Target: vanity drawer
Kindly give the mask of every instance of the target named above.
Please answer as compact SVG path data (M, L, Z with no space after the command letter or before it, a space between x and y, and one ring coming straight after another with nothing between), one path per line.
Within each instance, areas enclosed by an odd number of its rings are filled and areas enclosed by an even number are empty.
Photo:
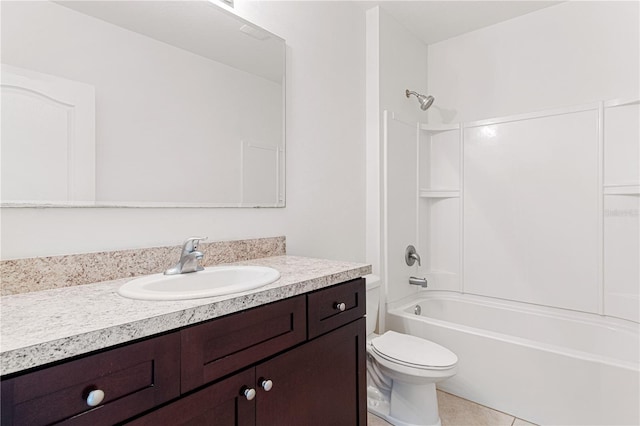
M215 380L304 341L306 337L306 298L302 295L237 313L181 330L182 363L181 378L181 389L183 393Z
M365 293L365 281L363 277L341 284L322 289L307 295L308 313L308 338L311 339L348 323L364 316L366 312Z
M179 333L174 333L86 357L3 381L2 386L2 425L42 425L56 423L71 425L106 425L121 421L171 399L179 396L179 370L180 366ZM87 400L89 393L94 390L104 391L104 398L94 406L89 406Z

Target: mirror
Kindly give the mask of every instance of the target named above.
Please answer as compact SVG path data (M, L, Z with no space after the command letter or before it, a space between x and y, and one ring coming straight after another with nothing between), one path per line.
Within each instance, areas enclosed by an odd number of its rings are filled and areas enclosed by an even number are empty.
M2 97L2 206L236 207L284 207L284 123L285 41L208 1L179 1L2 1L1 27Z

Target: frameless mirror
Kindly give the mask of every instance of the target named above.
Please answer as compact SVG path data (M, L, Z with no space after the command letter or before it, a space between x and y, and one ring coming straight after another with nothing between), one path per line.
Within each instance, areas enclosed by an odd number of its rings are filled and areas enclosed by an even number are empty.
M56 206L210 207L284 207L284 121L285 41L208 1L179 1L1 1L2 106L1 191L3 206L51 205Z

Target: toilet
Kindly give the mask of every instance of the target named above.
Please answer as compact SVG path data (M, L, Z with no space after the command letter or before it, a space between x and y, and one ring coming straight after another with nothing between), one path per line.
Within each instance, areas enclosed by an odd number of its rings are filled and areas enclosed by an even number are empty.
M395 426L441 426L438 410L436 391L436 383L453 376L456 372L458 358L453 352L433 342L417 337L392 331L388 331L381 335L374 334L378 318L380 282L378 277L371 275L365 277L366 281L367 363L367 403L368 411L384 419Z

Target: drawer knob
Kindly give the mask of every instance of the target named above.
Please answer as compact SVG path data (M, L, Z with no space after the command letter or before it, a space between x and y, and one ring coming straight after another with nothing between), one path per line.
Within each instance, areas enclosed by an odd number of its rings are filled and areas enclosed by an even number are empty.
M273 386L273 384L272 380L266 379L261 379L259 383L260 386L267 392L271 390Z
M346 307L345 303L341 302L337 302L334 304L334 308L342 312L343 311L345 311Z
M86 400L87 405L91 407L94 407L100 404L103 400L105 395L103 390L97 389L90 392L87 397Z
M245 388L243 392L243 394L248 401L250 401L254 399L256 395L256 393L255 389L251 388Z

